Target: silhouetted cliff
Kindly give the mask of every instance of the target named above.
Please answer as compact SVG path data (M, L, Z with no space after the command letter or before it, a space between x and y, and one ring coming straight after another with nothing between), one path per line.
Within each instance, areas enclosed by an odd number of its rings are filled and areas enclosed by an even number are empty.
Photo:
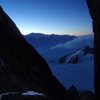
M99 91L100 87L100 83L99 79L100 75L100 0L87 0L87 5L88 3L89 10L92 20L93 25L94 39L94 71L95 75L94 76L95 80L94 82L95 84L94 83L95 90L95 94L96 98L94 99L99 100L100 98Z
M15 24L9 17L2 9L2 7L0 7L0 94L10 92L18 92L33 91L40 92L46 95L56 98L70 100L69 98L70 98L68 91L63 87L53 75L50 70L46 62L37 52L31 45L29 45L23 37L18 29Z

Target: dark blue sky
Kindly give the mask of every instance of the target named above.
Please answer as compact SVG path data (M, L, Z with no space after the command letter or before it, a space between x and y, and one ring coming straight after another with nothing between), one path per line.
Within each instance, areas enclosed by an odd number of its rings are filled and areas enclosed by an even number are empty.
M88 11L87 6L85 0L0 0L0 4L1 4L3 8L6 12L14 21L23 34L25 34L33 32L37 32L50 34L54 33L63 34L71 34L80 35L87 34L92 32L91 24L91 20Z

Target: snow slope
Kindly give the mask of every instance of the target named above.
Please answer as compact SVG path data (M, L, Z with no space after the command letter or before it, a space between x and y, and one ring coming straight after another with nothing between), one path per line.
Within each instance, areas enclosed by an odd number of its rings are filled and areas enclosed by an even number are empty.
M89 46L91 48L95 47L93 46L93 42L94 36L92 35L87 35L85 36L80 36L76 38L66 42L61 43L56 41L56 45L54 45L54 44L50 46L50 48L46 49L48 48L42 48L42 43L38 49L37 47L38 52L45 58L49 65L51 70L52 70L53 73L56 77L64 86L64 87L68 88L72 85L76 86L77 89L82 90L89 90L94 91L94 73L93 54L89 53L87 55L83 55L82 50L84 47ZM71 55L72 58L74 54L75 55L77 54L79 55L79 59L78 63L73 64L69 63L59 64L61 63L55 62L55 61L62 57L66 55ZM49 45L47 41L46 44L47 45ZM34 42L30 42L31 44Z
M92 34L90 35L80 36L74 39L73 40L66 43L62 43L55 45L57 46L52 47L52 49L57 48L80 48L85 46L88 45L91 47L93 47L93 35Z

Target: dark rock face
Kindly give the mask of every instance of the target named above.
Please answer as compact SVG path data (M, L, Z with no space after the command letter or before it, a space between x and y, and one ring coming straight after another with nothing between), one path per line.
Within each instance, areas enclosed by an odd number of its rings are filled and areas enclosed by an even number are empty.
M86 55L89 53L92 54L94 53L94 48L92 48L87 45L87 47L86 45L83 49L83 54Z
M95 98L94 94L90 91L81 91L80 93L79 91L80 100L98 100L96 99Z
M100 81L97 81L100 79L98 79L100 76L100 0L87 0L87 2L89 9L91 17L93 21L93 25L94 39L94 48L95 46L94 53L94 63L95 67L94 70L95 68L94 74L95 72L95 77L94 75L95 79L95 92L96 100L99 100L100 98L98 91L99 91L100 87Z
M73 95L72 96L71 95L72 99L77 100L81 100L79 94L78 90L75 88L76 87L72 85L69 89L69 93Z
M79 58L78 55L74 55L68 62L69 63L75 64L78 63Z
M70 100L69 92L63 87L53 75L50 70L46 62L37 52L32 46L27 43L14 23L9 17L2 9L0 6L0 93L13 92L21 92L31 90L44 93L44 94L52 97L59 98L63 99ZM11 100L13 99L8 99ZM27 100L26 98L25 100ZM41 98L40 100L42 100Z
M66 61L66 57L64 56L65 57L61 57L58 62L61 64L65 63Z
M38 95L31 96L27 95L25 96L26 95L16 94L11 95L13 94L8 94L10 95L6 95L2 96L2 98L0 100L59 100L61 99L56 99L52 97L46 96L36 96Z

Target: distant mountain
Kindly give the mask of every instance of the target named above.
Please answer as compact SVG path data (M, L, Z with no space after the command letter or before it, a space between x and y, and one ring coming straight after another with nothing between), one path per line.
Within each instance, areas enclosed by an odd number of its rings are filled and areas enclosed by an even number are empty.
M68 42L61 44L59 44L51 48L49 52L49 49L48 52L44 53L44 52L40 50L40 54L44 55L43 56L47 61L52 71L59 81L66 87L70 87L70 85L74 85L75 86L80 90L89 90L94 91L94 54L93 56L94 50L94 41L93 43L94 36L92 35L87 35L85 36L80 36Z
M77 36L63 35L58 35L54 34L48 35L40 33L31 33L29 34L24 36L27 41L34 47L37 48L41 48L39 47L44 48L49 48L60 43L64 43L68 41L72 40Z
M94 59L93 54L94 50L93 39L94 39L94 35L91 34L91 35L80 36L76 37L73 39L69 41L63 43L59 43L49 48L50 49L43 48L40 46L41 47L37 49L40 54L45 58L48 63L49 66L53 73L60 82L67 88L68 88L72 85L76 86L79 90L89 90L94 91L94 63L93 65ZM47 42L46 43L49 45ZM42 46L42 43L41 44Z
M42 46L44 46L41 42L40 47L38 43L39 48L37 48L38 52L45 58L48 63L49 66L51 70L56 77L64 86L64 87L68 88L72 86L73 84L78 90L83 91L89 91L87 90L94 92L94 55L93 57L94 49L94 44L93 39L94 41L94 35L90 34L91 35L78 36L74 38L71 40L61 43L62 42L57 42L57 38L56 41L57 45L53 45L49 48L47 47L43 48ZM85 98L84 97L85 92L80 92L80 93L83 97L81 98ZM47 45L49 45L47 41L46 44ZM59 36L59 38L58 41L60 38ZM32 41L31 44L32 46ZM87 96L87 93L86 94Z
M94 40L94 35L92 34L89 35L79 36L75 38L71 41L65 42L67 43L62 43L58 44L53 47L52 48L52 49L57 48L71 48L75 49L76 47L76 49L84 47L88 45L88 46L93 47L94 47L93 38Z
M87 61L86 57L85 59L84 57L88 55L88 54L92 54L90 55L92 56L94 52L93 39L93 35L88 35L84 36L80 36L68 42L59 44L51 48L52 50L53 48L55 52L55 48L58 52L59 48L67 50L62 54L63 55L65 55L56 60L54 60L54 62L65 63L65 62L68 63L76 63L80 61L80 59L82 63L82 58L84 62L85 61ZM60 52L59 50L59 54L61 57L61 50ZM63 54L66 53L66 55Z

